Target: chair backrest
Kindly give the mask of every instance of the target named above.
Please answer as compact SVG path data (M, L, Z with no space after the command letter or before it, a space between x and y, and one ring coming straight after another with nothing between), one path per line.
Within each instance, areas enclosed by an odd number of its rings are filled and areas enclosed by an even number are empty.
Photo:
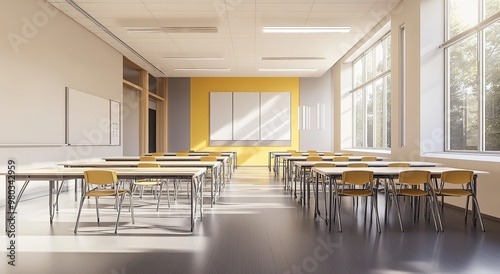
M308 156L306 159L306 161L321 161L323 160L322 157L318 156Z
M84 171L84 178L86 183L97 185L102 185L113 184L117 183L118 179L117 178L116 172L108 170L88 170Z
M361 161L377 161L377 157L375 156L363 156L365 157L361 157Z
M178 152L177 151L176 156L189 156L189 152Z
M342 182L345 184L362 185L373 182L373 171L361 170L353 170L351 171L344 171L342 174Z
M332 161L337 162L342 162L349 161L349 157L347 156L335 156Z
M325 151L324 156L335 156L335 153L333 152L326 152Z
M396 162L394 163L390 163L389 162L388 167L410 167L410 163L402 162Z
M139 160L140 161L156 161L156 157L154 156L141 156Z
M296 150L287 150L288 153L292 153L297 151Z
M466 184L473 181L474 172L470 170L456 170L452 171L446 171L441 174L441 181L442 183L461 184Z
M138 167L141 168L147 168L151 167L153 168L157 168L161 167L159 163L138 163Z
M333 167L337 166L333 163L322 162L320 163L316 163L315 162L314 167Z
M307 154L309 155L307 156L320 156L320 154L316 152L312 152Z
M217 157L215 156L202 156L200 159L200 161L210 161L215 162L217 161Z
M151 154L153 155L151 156L164 156L164 153L162 152L156 152Z
M291 156L303 156L302 153L298 152L291 152Z
M308 153L315 153L318 151L314 150L307 150Z
M411 170L407 171L404 171L400 172L399 177L399 182L400 184L419 185L427 183L431 181L431 173L430 171L420 170Z
M220 152L211 152L210 151L209 156L222 156L222 153Z
M341 156L354 156L353 153L341 153L340 157Z
M347 167L368 167L368 164L366 163L351 163L347 164Z

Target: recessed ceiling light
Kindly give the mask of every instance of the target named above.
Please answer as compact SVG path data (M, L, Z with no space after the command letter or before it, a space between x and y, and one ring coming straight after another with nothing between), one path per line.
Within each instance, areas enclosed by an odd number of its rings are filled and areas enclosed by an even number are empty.
M227 68L176 68L173 70L178 71L228 71L231 69Z
M163 59L174 60L187 60L191 61L198 60L222 60L225 58L221 57L163 57Z
M312 68L259 68L258 71L263 72L302 72L311 71L315 71L318 69Z
M128 32L137 33L156 33L165 32L165 30L161 27L130 27L126 29Z
M349 32L351 28L349 27L263 27L262 31L265 33L340 33L345 33Z

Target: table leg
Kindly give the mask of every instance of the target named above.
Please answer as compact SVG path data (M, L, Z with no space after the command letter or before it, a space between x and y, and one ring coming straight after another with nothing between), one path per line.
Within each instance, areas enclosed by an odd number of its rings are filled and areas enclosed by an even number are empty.
M191 205L191 230L189 231L193 232L194 224L194 208L192 207L196 206L193 204L194 200L195 190L195 181L194 183L195 178L194 175L191 179L191 195L190 199Z
M54 223L53 222L54 212L53 195L53 189L55 184L54 180L50 180L49 183L49 206L50 224Z

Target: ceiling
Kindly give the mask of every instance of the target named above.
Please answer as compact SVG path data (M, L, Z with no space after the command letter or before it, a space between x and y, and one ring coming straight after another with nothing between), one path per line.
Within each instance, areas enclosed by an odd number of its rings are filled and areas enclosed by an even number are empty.
M386 15L401 0L46 0L102 39L155 77L319 77L334 64ZM262 27L351 27L350 33L262 33ZM197 29L203 31L216 29L216 32L192 32Z

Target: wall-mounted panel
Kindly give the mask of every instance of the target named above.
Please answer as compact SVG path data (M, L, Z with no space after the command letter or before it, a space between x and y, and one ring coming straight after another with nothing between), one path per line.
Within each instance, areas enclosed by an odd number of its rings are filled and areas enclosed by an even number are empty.
M291 124L290 120L291 120L290 110L291 106L290 99L290 92L267 92L265 93L261 93L261 100L260 104L261 118L261 132L260 140L291 140L291 129L290 131Z
M233 114L232 105L233 97L231 92L210 92L210 140L215 140L222 141L233 140Z
M233 140L259 140L260 132L260 93L256 92L234 92L233 95Z

